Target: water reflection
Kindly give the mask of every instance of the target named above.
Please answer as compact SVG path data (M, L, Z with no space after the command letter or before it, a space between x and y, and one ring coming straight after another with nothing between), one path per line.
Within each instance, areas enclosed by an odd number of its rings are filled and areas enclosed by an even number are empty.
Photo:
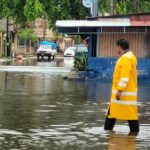
M92 99L91 100L93 99L98 101L100 100L105 102L109 102L111 87L111 83L107 81L105 82L97 82L99 83L95 82L88 82L87 85L87 93L88 99Z
M44 149L83 150L81 149L92 150L90 149L98 150L102 149L107 150L123 149L122 150L146 149L150 148L149 140L150 138L150 112L150 101L149 96L150 86L149 82L139 82L139 98L140 106L139 104L140 126L140 132L138 136L128 136L129 130L128 124L125 122L117 122L114 129L115 133L112 134L103 130L105 114L109 100L111 86L111 82L83 82L63 80L60 75L56 74L38 73L33 72L29 73L13 72L0 72L0 145L0 149L31 149L33 150Z
M110 82L108 81L103 81L99 82L88 82L87 85L87 94L88 98L93 98L97 100L106 101L104 102L109 101L111 89L111 80ZM150 88L150 80L148 81L139 81L138 90L138 101L141 102L150 101L150 92L149 94Z
M137 149L136 140L136 136L130 136L119 134L112 133L111 132L109 141L108 146L109 144L108 149L109 150L135 150Z
M41 61L37 61L36 57L32 57L34 58L22 59L24 60L20 59L15 59L11 61L6 61L0 62L0 65L7 66L33 66L48 67L62 67L73 68L73 66L74 58L70 57L64 57L66 58L61 57L59 59L59 57L57 58L53 61L49 61L45 60Z

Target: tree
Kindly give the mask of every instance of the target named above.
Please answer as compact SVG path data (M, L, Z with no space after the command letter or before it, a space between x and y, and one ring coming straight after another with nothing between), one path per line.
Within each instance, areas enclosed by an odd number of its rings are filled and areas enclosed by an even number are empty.
M1 18L8 17L12 19L13 19L16 24L19 24L24 28L31 22L37 18L39 17L46 16L49 21L50 26L54 28L52 29L55 29L55 24L56 20L67 19L84 19L88 16L90 15L90 11L82 5L82 0L0 0L0 16Z
M15 24L19 24L23 27L25 28L26 25L30 22L36 19L36 18L41 16L42 14L43 9L43 5L41 4L39 0L0 0L0 18L3 18L8 17L13 20Z
M136 13L149 12L150 8L150 1L148 0L113 0L114 4L114 13L117 14L123 14ZM110 6L111 0L98 0L99 7L100 9L100 13L104 14L106 11L106 13L110 13L110 9L111 11Z
M40 2L39 0L26 0L26 3L24 7L24 15L26 16L27 20L27 22L30 22L34 20L38 17L42 17L43 13L42 14L43 10L43 6Z
M25 0L20 1L18 0L12 0L14 1L8 0L1 0L0 3L0 9L1 7L0 12L0 17L3 18L8 17L14 20L15 24L16 23L26 22L26 18L23 12L24 10Z
M55 30L56 29L55 26L56 20L63 20L78 19L76 20L84 19L88 16L90 16L90 12L89 9L85 8L82 4L82 0L51 0L49 1L45 0L41 0L41 4L42 3L44 7L44 11L46 12L49 22L50 26L51 27Z
M110 0L98 0L98 4L100 13L103 15L106 13L110 13L109 10L110 12L109 3L110 5Z
M5 17L9 17L13 19L15 22L21 24L22 26L26 26L29 22L31 22L37 18L42 16L45 15L49 21L50 26L54 28L55 30L55 24L56 20L69 19L78 19L76 20L84 19L88 16L90 16L90 9L86 8L82 5L82 0L0 0L0 16L1 18ZM149 12L150 8L150 1L148 0L113 0L114 4L114 10L115 14L123 14L141 12ZM111 0L97 0L99 4L100 11L103 15L105 12L110 13L110 4Z
M38 39L33 30L28 28L20 30L19 29L18 36L19 38L24 39L31 40L33 42L37 42L38 40Z

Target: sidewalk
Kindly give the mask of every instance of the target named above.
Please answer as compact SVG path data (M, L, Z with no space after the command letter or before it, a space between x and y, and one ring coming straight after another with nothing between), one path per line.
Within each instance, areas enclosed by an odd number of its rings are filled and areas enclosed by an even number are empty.
M15 60L18 58L16 57L2 57L4 58L0 58L0 62L10 61ZM23 56L22 54L23 59L22 57L23 61L25 59L32 58L36 58L38 56L34 55L29 55ZM58 54L57 53L56 58L62 58L63 56L63 54Z
M4 58L0 58L0 62L10 61L17 60L17 58L15 57L2 57ZM35 55L31 55L29 56L23 56L22 59L24 60L25 59L32 58L36 58L36 56Z
M11 61L15 59L17 58L15 58L9 57L11 58L7 57L2 57L4 58L0 58L0 62Z

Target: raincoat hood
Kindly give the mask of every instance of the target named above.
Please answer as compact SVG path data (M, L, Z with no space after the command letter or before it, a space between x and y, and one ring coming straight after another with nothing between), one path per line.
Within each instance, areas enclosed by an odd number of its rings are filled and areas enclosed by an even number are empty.
M137 60L132 51L130 51L122 55L122 57L127 57L129 60L130 58L130 60L132 63L137 65Z

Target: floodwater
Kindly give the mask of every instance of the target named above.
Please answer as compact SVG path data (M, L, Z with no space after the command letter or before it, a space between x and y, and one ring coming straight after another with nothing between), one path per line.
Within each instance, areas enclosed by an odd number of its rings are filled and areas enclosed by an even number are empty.
M94 82L72 81L64 80L62 76L68 74L68 69L71 69L71 64L72 60L68 59L68 60L60 59L53 62L38 62L34 59L30 59L22 62L1 63L0 69L0 149L5 150L145 150L150 149L150 81L143 81L139 82L139 100L140 132L137 136L128 136L129 130L127 122L118 121L114 129L115 132L111 133L103 130L105 115L108 105L111 86L111 82ZM19 71L18 67L22 66L22 70ZM70 61L70 63L65 60Z

